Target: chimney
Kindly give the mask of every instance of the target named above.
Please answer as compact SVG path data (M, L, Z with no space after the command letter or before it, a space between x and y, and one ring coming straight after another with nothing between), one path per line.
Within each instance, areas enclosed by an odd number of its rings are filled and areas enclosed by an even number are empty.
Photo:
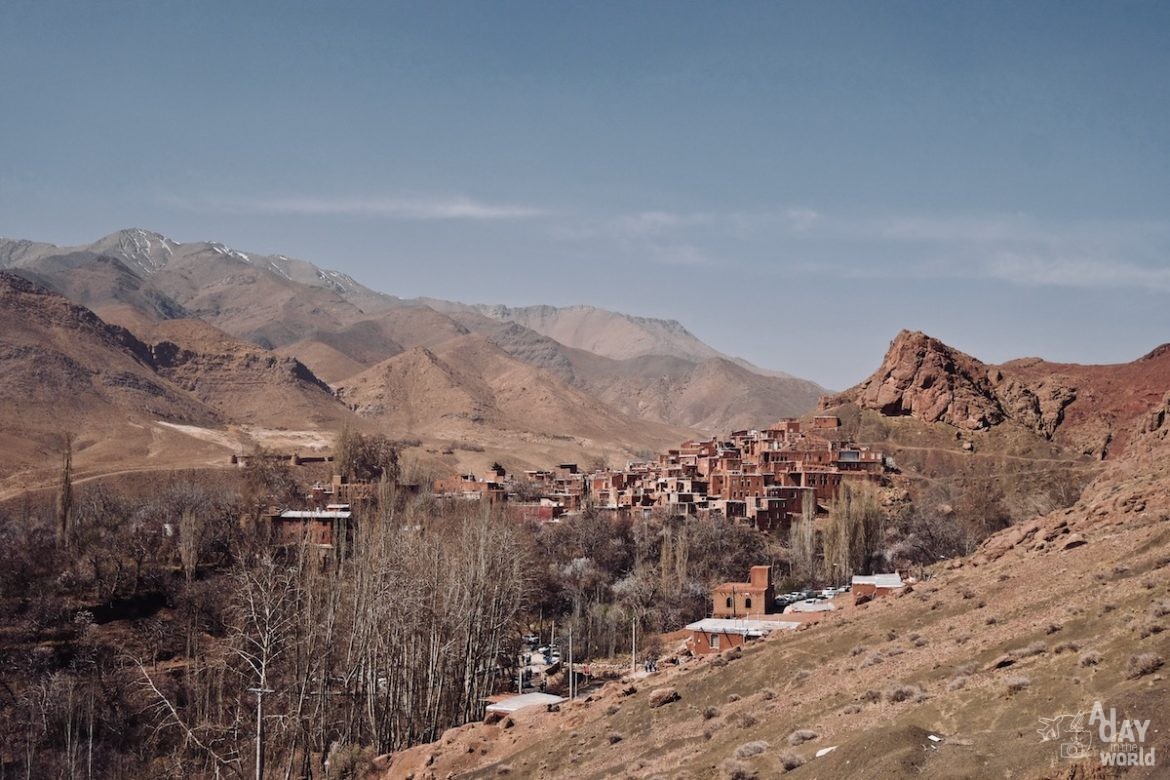
M750 581L753 587L766 588L770 587L771 573L771 567L767 565L761 565L759 566L753 566L750 571Z

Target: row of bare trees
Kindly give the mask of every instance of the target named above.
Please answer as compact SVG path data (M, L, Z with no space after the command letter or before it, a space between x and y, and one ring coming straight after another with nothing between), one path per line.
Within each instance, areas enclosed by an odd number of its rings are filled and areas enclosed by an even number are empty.
M382 753L436 738L443 730L481 715L484 697L498 690L516 650L529 583L528 549L514 526L482 511L423 517L409 508L385 513L381 520L364 522L352 558L326 566L312 549L288 558L266 554L238 564L232 576L232 614L228 642L208 644L178 674L142 666L143 678L155 694L159 723L171 732L171 748L177 764L205 772L246 777L324 777L357 748Z

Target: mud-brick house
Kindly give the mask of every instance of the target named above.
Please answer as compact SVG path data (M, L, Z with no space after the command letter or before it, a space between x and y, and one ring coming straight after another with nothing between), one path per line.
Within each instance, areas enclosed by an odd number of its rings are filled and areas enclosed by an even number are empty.
M703 655L723 651L765 636L774 631L785 630L796 630L801 626L801 622L770 619L745 619L707 618L685 626L692 633L687 639L688 650L697 655Z
M324 551L339 551L352 545L353 519L349 505L335 504L323 509L301 510L286 510L269 516L273 542L279 546L296 546L305 545Z
M751 567L748 582L730 582L719 585L713 591L713 616L717 618L742 618L763 615L772 611L774 600L774 589L771 577L771 567L766 565Z
M898 572L865 576L856 575L852 578L851 590L856 605L876 598L894 593L904 588L906 584Z

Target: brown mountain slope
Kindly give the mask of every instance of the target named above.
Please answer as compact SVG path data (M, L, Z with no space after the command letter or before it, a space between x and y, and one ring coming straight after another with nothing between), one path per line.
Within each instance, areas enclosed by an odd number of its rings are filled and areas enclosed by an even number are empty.
M329 387L296 359L281 356L231 336L199 320L167 320L156 325L150 332L155 367L159 373L221 413L223 417L235 423L273 427L322 428L337 430L352 419L352 414L334 396Z
M417 346L345 381L339 389L340 398L359 414L387 427L395 436L414 436L453 441L511 455L529 464L546 466L553 460L582 460L600 456L618 460L642 449L657 447L687 438L690 431L626 417L547 373L516 360L482 336L472 334L451 340L431 350Z
M984 430L1009 420L1074 450L1102 458L1122 453L1136 418L1153 404L1170 385L1170 350L1161 348L1132 363L1104 366L1057 364L1031 358L1013 361L997 366L984 363L922 333L903 331L894 339L880 368L862 383L842 393L821 399L822 409L847 403L891 417L909 416L927 423L941 422L964 431Z
M536 368L546 370L623 413L656 422L713 432L756 425L809 411L823 390L813 383L761 370L713 350L675 321L630 316L591 307L506 309L432 300L402 300L370 291L346 276L283 256L243 252L212 242L180 243L148 230L122 230L81 248L0 240L0 264L37 279L136 332L146 332L156 321L198 317L231 334L299 360L323 379L336 384L413 346L433 348L472 331L487 336L507 352Z
M19 466L51 464L61 433L75 434L79 469L89 468L104 460L120 462L174 455L170 435L153 424L156 420L202 426L217 425L222 421L218 413L155 372L150 348L125 330L102 322L94 313L16 275L0 273L0 431L0 477L9 477Z
M477 313L464 311L449 314L464 328L484 335L517 359L548 371L625 414L662 423L684 426L713 434L760 425L785 417L799 416L813 409L824 390L814 383L783 375L776 376L757 373L726 357L707 358L697 362L679 356L654 354L619 360L568 346L515 322L493 319Z
M1164 705L1170 690L1163 665L1170 655L1170 478L1170 397L1146 414L1125 455L1110 463L1075 505L998 533L972 556L933 566L907 593L855 607L846 599L839 610L802 631L775 633L739 652L660 665L661 672L630 682L614 683L552 713L535 708L513 716L511 724L472 724L447 732L439 741L392 756L384 778L484 778L504 775L527 778L712 778L793 776L799 778L1003 777L1066 780L1119 777L1161 778L1170 744L1170 723ZM1141 745L1156 763L1116 773L1101 765L1101 730L1088 717L1096 701L1122 719L1149 721ZM1069 737L1045 739L1043 721L1084 712L1093 747L1085 757L1067 757L1060 747ZM678 699L658 707L650 705L654 692L673 688Z

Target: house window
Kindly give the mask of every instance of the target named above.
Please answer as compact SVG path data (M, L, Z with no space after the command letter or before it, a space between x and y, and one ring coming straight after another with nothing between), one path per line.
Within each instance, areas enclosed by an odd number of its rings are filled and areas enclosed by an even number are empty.
M726 608L731 609L733 606L733 601L731 597L727 597L726 600Z
M750 597L746 597L748 598L745 598L745 608L750 609L751 609L752 605L752 600Z
M709 637L709 644L710 648L716 650L720 648L720 639L719 635L715 634L711 634Z

